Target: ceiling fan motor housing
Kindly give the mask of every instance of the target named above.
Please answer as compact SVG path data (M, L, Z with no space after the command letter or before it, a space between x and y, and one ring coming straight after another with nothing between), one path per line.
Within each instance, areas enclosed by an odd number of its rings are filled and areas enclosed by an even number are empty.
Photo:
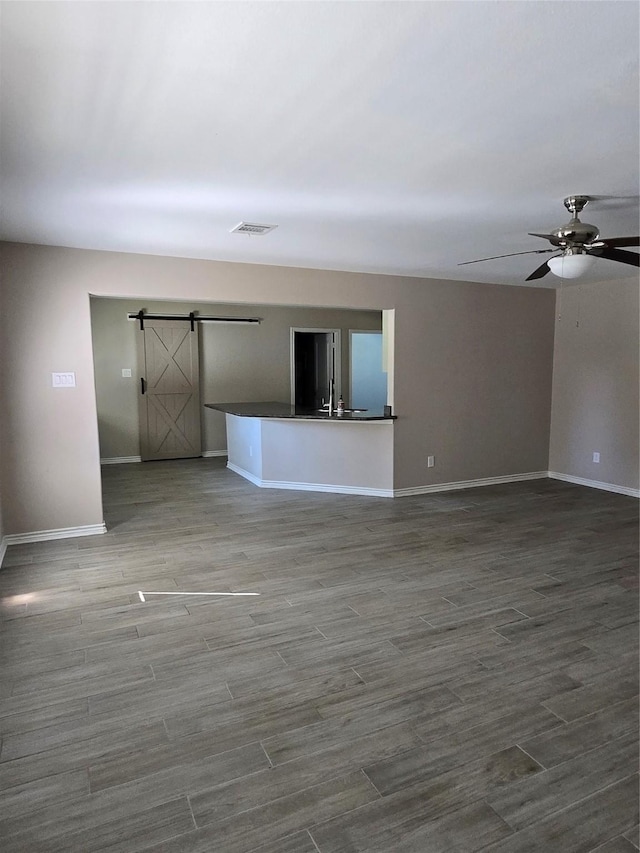
M588 223L581 222L577 216L576 216L567 223L552 231L550 234L557 238L559 246L583 245L592 243L599 238L599 229L595 226Z

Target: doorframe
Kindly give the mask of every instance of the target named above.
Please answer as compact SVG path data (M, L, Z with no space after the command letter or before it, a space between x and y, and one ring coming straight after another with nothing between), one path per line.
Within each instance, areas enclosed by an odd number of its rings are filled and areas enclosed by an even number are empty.
M290 393L291 405L295 405L295 332L308 333L331 333L335 335L333 347L334 355L334 384L335 394L338 399L342 392L342 330L334 328L318 328L290 327Z

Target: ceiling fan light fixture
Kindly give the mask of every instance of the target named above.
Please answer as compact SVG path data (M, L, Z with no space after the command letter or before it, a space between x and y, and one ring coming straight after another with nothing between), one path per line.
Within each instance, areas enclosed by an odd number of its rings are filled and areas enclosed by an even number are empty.
M536 249L493 256L462 262L459 266L527 254L540 254L559 251L562 253L542 262L525 280L528 282L538 280L550 273L563 279L575 279L587 272L596 258L600 258L640 268L640 253L625 251L619 247L640 247L640 236L626 236L601 239L598 228L593 225L581 222L578 215L590 200L590 196L570 196L564 199L565 206L573 215L570 222L547 233L529 232L530 236L538 237L549 241L553 247L549 249Z
M548 266L551 272L558 277L565 279L574 279L580 277L590 269L596 258L586 253L574 250L568 250L567 252L548 260Z

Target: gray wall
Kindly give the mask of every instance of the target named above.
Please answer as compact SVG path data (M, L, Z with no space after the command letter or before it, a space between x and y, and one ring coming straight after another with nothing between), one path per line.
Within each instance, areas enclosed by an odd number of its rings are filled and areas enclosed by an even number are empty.
M640 289L638 277L621 280L566 286L558 294L555 342L552 423L550 445L550 470L561 474L638 490L639 478L639 297ZM593 462L593 451L600 452L600 464Z
M3 278L0 300L0 368L7 379L0 407L4 445L1 476L6 535L96 524L102 521L100 457L91 332L89 295L129 298L135 301L166 300L395 310L395 374L394 405L399 417L394 428L394 487L403 488L547 470L551 400L554 291L542 289L184 259L7 243L0 246ZM73 371L77 374L77 388L58 390L51 388L51 371ZM426 455L436 456L436 468L426 469Z
M227 325L202 323L200 327L202 403L275 400L288 402L290 398L290 327L337 328L342 330L342 386L346 400L348 388L348 329L381 329L381 312L207 303L165 302L93 298L90 303L101 458L139 456L138 411L139 372L136 367L136 332L140 325L127 319L127 315L143 308L149 312L187 314L192 310L205 315L238 316L259 316L264 321L259 325ZM203 408L203 451L223 451L227 448L224 414ZM132 368L132 378L122 378L122 368Z

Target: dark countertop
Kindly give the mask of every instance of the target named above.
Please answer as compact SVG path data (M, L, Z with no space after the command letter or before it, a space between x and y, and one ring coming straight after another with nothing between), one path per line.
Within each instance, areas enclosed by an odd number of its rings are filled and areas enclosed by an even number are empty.
M396 416L385 417L382 411L371 411L367 410L350 412L346 411L341 416L335 413L331 416L325 411L296 407L290 404L273 401L263 402L211 403L204 403L205 407L234 415L247 417L306 419L339 421L356 421L395 420Z

